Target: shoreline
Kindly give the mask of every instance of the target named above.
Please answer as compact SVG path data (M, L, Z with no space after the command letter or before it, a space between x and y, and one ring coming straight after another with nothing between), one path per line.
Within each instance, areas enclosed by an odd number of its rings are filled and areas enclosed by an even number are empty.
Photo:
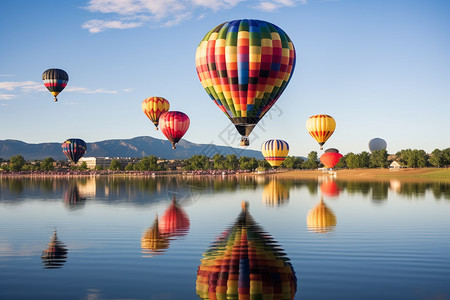
M53 177L61 178L86 177L119 176L140 177L182 176L271 176L283 179L323 179L327 177L333 178L336 180L359 181L388 181L394 179L409 181L433 181L450 182L450 168L403 168L398 170L386 169L341 169L331 172L319 170L280 170L273 172L260 173L244 172L229 173L225 174L217 173L213 174L201 171L188 173L184 172L175 172L171 173L146 171L148 172L126 172L122 171L106 172L91 171L77 172L50 172L28 173L23 174L19 173L0 173L0 178L35 178L40 177L44 178Z

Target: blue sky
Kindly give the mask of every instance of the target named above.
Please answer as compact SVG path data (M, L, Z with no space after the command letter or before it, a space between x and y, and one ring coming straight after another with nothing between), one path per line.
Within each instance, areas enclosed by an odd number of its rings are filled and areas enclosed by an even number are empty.
M192 142L237 146L240 142L229 121L203 90L195 70L195 51L199 42L208 31L222 22L241 18L266 20L280 26L293 40L297 53L297 63L292 79L282 96L250 136L250 148L258 150L263 141L273 138L285 139L290 145L290 155L306 155L312 150L320 152L317 144L307 132L305 125L307 118L316 114L331 114L337 122L336 131L324 146L339 148L341 153L368 151L368 140L379 136L387 141L389 154L407 148L431 150L450 148L450 2L443 0L339 0L335 1L315 0L161 0L21 1L7 0L0 2L0 140L15 139L30 143L49 142L63 142L66 138L77 137L89 142L145 136L164 138L160 131L156 131L141 109L141 101L150 96L162 96L170 101L171 109L185 112L190 117L191 126L184 138ZM56 104L41 82L42 71L54 67L66 70L71 78Z

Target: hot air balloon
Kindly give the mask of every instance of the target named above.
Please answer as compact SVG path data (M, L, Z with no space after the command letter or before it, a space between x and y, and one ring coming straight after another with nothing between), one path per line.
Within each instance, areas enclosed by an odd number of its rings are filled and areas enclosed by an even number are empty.
M289 152L289 147L288 143L282 140L281 140L274 139L263 142L261 146L261 150L264 157L269 163L272 167L276 167L280 166L285 159Z
M308 212L307 219L307 223L308 229L318 233L325 233L331 231L337 225L336 217L331 209L329 209L323 201L322 198L319 203L312 209Z
M202 85L210 97L235 126L241 137L241 145L249 146L248 136L259 121L275 103L283 92L292 76L296 60L296 56L293 43L284 31L275 25L265 21L244 19L226 22L219 25L208 32L198 46L196 53L196 70Z
M327 168L334 168L335 166L343 156L342 154L334 152L329 152L321 155L320 160L325 166Z
M171 143L172 143L173 149L176 149L175 144L181 139L188 129L190 124L190 120L188 116L182 112L176 111L171 111L164 113L160 116L159 123L162 132Z
M197 295L202 299L294 299L297 288L297 280L294 269L281 248L253 219L249 213L247 205L244 206L234 225L222 234L204 254L197 272L196 289Z
M46 88L53 94L55 103L57 101L57 97L60 92L65 88L67 84L69 79L68 75L65 71L60 69L53 68L45 71L42 75L42 79Z
M169 241L168 237L160 232L159 227L158 216L156 216L153 225L146 230L143 235L141 239L141 243L142 253L149 254L150 257L156 255L162 254L165 250L169 248L170 241Z
M69 159L76 164L81 157L85 154L87 147L86 143L83 140L79 139L71 138L73 139L67 139L67 140L63 142L62 147L63 152L66 156Z
M143 100L142 105L142 109L145 114L155 126L157 131L158 130L158 126L160 115L168 111L169 111L170 105L168 101L164 98L160 97L150 97Z
M334 132L336 126L336 122L331 116L322 114L323 115L316 115L312 116L307 120L306 125L308 131L311 136L318 142L320 146L320 150L323 150L323 146L324 144Z
M368 145L371 152L375 151L386 150L387 146L387 144L385 140L380 138L374 138L370 140Z
M170 237L181 236L186 235L189 230L190 225L190 221L188 217L182 208L178 204L174 197L171 204L162 216L159 221L159 230L162 234L167 235L170 239Z
M329 148L323 152L327 153L339 153L339 150L335 148Z
M68 251L65 245L58 240L56 229L51 237L47 248L43 251L41 256L44 266L44 268L49 269L61 268L67 259L67 255Z

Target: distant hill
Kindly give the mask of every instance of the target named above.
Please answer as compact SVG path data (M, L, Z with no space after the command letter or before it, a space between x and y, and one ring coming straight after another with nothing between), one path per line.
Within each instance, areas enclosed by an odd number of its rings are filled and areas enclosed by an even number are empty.
M185 159L195 155L205 155L211 157L218 152L223 155L236 154L238 157L243 156L254 157L258 159L263 159L262 155L259 151L208 144L196 144L182 139L177 145L177 149L173 150L171 143L168 141L145 136L128 139L117 139L107 140L91 143L87 143L87 151L84 157L143 157L151 155L167 159ZM16 140L0 140L0 158L8 159L12 156L21 155L27 160L42 159L49 157L59 160L65 160L66 158L62 152L61 147L61 143L48 143L30 144Z

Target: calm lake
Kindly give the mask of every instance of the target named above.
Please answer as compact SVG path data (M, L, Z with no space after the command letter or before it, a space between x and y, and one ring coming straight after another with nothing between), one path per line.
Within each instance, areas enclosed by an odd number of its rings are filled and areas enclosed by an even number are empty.
M307 299L422 299L435 300L450 299L450 184L435 182L412 183L395 180L380 182L341 181L328 175L315 180L276 179L272 176L240 176L170 177L117 177L107 176L76 178L0 178L0 299Z

